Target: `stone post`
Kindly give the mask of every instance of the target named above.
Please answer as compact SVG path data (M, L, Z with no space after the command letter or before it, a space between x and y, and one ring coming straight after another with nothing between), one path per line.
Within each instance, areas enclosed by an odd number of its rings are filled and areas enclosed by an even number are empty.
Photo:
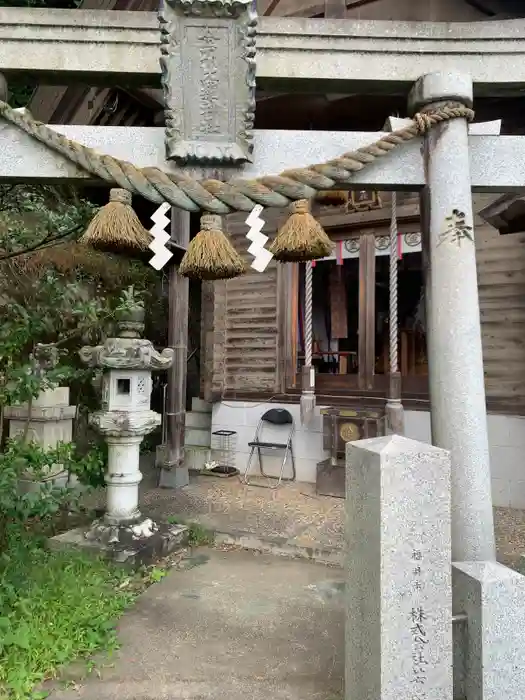
M345 597L347 602L345 656L345 695L348 700L452 700L452 621L450 515L450 457L448 451L394 435L346 443L346 507L348 554Z
M456 648L454 661L455 679L454 698L472 700L522 700L525 690L525 584L524 576L496 562L454 562L452 571L454 608L456 612L465 614L467 619L461 639L464 648Z
M495 545L481 337L469 161L468 127L466 119L457 118L432 128L425 137L424 156L428 186L422 198L428 217L423 223L424 247L428 268L426 272L427 328L432 434L433 444L451 451L452 527L452 551L454 561L495 560ZM419 79L411 92L409 106L411 112L434 110L448 102L471 107L473 97L471 77L459 74L433 73Z

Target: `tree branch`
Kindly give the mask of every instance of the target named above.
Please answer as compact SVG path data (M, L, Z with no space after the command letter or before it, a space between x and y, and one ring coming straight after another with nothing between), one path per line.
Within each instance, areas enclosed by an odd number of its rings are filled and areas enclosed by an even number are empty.
M54 237L50 237L49 233L37 243L22 250L9 253L8 254L0 255L0 262L43 249L50 247L59 243L68 237L79 231L83 226L83 224L79 224L68 231L57 235Z

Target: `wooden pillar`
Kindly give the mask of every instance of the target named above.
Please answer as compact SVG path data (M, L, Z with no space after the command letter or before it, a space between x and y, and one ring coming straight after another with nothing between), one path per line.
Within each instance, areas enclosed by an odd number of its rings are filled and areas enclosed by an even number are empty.
M359 251L359 315L358 366L358 386L360 390L370 390L374 388L375 361L375 285L376 281L375 236L372 232L361 235Z
M166 404L167 438L166 461L161 470L159 486L169 488L181 488L189 483L188 469L184 462L184 450L186 403L187 356L188 336L189 290L189 280L180 275L178 265L170 266L169 277L168 344L174 351L174 361L168 373L168 382ZM172 206L171 213L171 241L186 249L190 238L190 213Z

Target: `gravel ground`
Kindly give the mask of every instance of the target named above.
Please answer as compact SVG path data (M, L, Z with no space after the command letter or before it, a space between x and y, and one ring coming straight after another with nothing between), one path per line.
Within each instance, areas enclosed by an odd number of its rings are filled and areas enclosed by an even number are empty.
M495 522L496 541L498 553L498 559L503 563L524 572L525 567L522 555L525 555L525 510L505 508L494 508Z
M192 477L190 486L182 490L156 489L155 470L144 460L143 466L144 479L141 485L140 502L144 511L156 518L162 518L178 516L189 522L197 522L209 529L221 532L240 531L251 533L264 539L277 537L300 546L315 546L341 549L344 545L344 499L316 496L314 484L289 483L276 491L241 485L238 479L216 479L208 477ZM498 560L525 573L525 510L505 508L494 508ZM103 491L89 497L90 505L104 506L105 496Z

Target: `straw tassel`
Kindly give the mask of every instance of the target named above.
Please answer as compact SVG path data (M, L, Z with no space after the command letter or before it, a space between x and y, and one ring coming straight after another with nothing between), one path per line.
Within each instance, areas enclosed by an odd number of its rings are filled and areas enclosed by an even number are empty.
M200 221L201 229L190 242L187 251L182 259L179 271L181 275L189 278L201 280L217 280L234 278L243 274L246 270L243 260L235 250L222 228L222 221L220 216L207 214L202 216Z
M106 252L135 254L144 252L148 250L148 246L151 241L151 235L142 225L132 207L132 197L130 192L124 189L111 189L109 203L98 210L80 240L81 243Z
M303 199L292 203L290 207L290 215L288 219L279 230L276 237L268 249L279 262L304 262L323 258L329 255L333 249L333 245L323 228L310 212L310 201Z

